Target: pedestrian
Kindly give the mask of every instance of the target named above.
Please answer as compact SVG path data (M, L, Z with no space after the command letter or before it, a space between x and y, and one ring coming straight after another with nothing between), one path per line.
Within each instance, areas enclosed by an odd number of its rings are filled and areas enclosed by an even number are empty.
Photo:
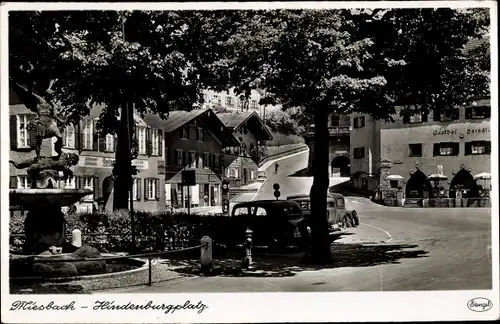
M276 161L275 166L275 174L277 174L279 166L279 165Z

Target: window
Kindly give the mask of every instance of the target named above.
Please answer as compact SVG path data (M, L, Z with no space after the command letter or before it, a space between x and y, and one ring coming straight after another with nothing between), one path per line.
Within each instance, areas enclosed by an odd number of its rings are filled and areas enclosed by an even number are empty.
M343 208L345 207L345 203L343 198L336 198L336 204L338 208Z
M422 155L422 144L420 143L416 144L409 144L409 156L412 157L421 157Z
M161 143L160 142L160 138L159 134L160 130L158 129L152 129L151 131L152 149L152 155L159 156Z
M257 101L256 100L252 100L251 103L251 109L257 109Z
M92 150L93 148L93 143L94 123L93 119L89 118L84 118L83 121L83 149Z
M137 132L138 132L137 136L138 142L138 153L141 154L146 154L146 127L137 127Z
M156 183L157 179L153 178L147 178L146 180L145 178L146 186L145 195L145 199L149 200L153 200L156 199L157 195L156 190Z
M82 189L88 189L93 190L93 177L83 177L82 180ZM84 197L83 198L84 201L93 201L93 194L90 194Z
M340 124L340 116L338 115L332 115L331 118L331 124L332 128L334 126L339 126Z
M133 184L132 197L134 201L140 200L139 199L140 195L139 188L140 179L138 178L134 178L133 180ZM129 201L130 199L130 194L129 196Z
M239 207L241 208L237 208L233 211L233 215L235 216L242 215L248 215L249 213L248 211L248 207Z
M182 127L182 135L181 135L183 139L190 139L190 128L189 126L186 126Z
M355 117L354 120L354 128L361 128L365 126L365 116L360 116L362 117Z
M393 188L398 188L398 181L396 180L390 180L390 187Z
M204 141L204 135L203 128L199 127L197 129L197 133L196 140L199 141Z
M67 147L68 148L75 148L75 127L72 125L68 125L64 128L63 135L63 146Z
M459 143L448 142L445 142L441 143L435 143L434 146L434 150L433 155L436 156L455 156L459 154Z
M491 154L491 142L489 141L474 141L470 142L466 142L465 145L465 155L487 155Z
M209 153L204 153L203 157L204 159L203 164L204 168L209 168Z
M168 147L165 147L165 164L166 166L170 166L170 152Z
M113 152L114 150L114 139L115 141L114 135L110 134L107 134L105 139L106 143L106 144L105 150L108 152Z
M250 179L255 179L255 170L250 170Z
M31 116L27 115L17 115L17 147L20 148L24 148L29 147L29 133L27 127L29 122L31 118Z
M238 98L238 108L240 108L244 107L244 100L240 98L239 100Z
M21 176L17 176L17 189L29 189L28 181L28 177L25 175Z
M217 171L219 168L219 154L214 154L214 167Z
M226 105L231 107L232 105L233 107L233 98L229 96L227 96L226 99Z
M189 152L189 167L191 168L195 168L196 166L196 153L194 152Z
M183 150L179 149L177 149L176 152L176 156L177 166L183 166Z
M214 95L214 103L215 101L218 105L222 105L222 101L220 96L218 95Z
M364 147L357 147L359 148L354 148L354 154L353 154L355 159L361 159L365 157L365 151Z
M491 118L491 107L482 106L480 107L472 107L466 108L465 112L466 116L466 119L480 119Z
M256 215L257 216L267 216L267 213L265 209L261 207L251 207L252 209L252 214Z
M459 108L454 108L452 109L448 109L440 111L440 110L435 111L435 120L445 122L457 120L459 119L460 112Z

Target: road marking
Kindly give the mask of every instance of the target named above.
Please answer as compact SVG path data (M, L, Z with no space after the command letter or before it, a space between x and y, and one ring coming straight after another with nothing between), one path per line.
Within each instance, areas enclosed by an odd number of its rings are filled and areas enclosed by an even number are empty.
M389 232L379 227L363 223L360 223L360 225L363 225L377 229L385 233L388 237L388 239L383 242L386 243L387 243L393 240L393 238Z

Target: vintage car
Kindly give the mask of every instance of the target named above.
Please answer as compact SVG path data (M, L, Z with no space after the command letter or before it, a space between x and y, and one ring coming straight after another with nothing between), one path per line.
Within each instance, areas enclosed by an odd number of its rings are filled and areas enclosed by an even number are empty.
M272 249L276 249L280 250L292 245L302 248L307 248L309 245L311 231L307 221L303 216L302 211L298 203L293 201L279 200L258 200L247 202L237 203L233 208L231 213L232 221L232 240L233 245L241 242L247 228L253 231L252 236L254 246L265 246Z
M327 193L327 209L330 235L334 237L346 232L348 227L356 227L359 223L359 219L355 210L350 211L346 210L345 203L345 199L341 194L335 193ZM306 194L289 196L288 195L287 200L296 201L300 206L306 219L310 219L311 215L310 206L310 196Z

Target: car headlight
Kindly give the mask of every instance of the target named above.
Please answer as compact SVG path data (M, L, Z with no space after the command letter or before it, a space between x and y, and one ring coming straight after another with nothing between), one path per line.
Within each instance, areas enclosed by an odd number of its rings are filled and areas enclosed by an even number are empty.
M307 233L310 234L312 233L310 232L312 232L310 227L308 225L306 228Z

